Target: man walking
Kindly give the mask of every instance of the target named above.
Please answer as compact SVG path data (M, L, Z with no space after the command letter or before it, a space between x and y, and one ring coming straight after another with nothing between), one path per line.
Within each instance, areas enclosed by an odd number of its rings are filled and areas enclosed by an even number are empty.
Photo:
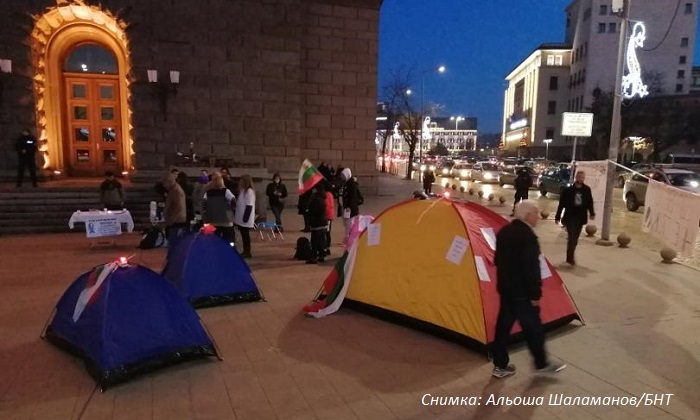
M33 187L37 187L36 168L35 156L37 149L37 139L33 136L29 130L24 130L22 134L17 139L15 143L15 148L18 158L18 163L16 185L18 188L22 186L25 168L27 167Z
M585 180L585 172L579 170L575 175L575 180L574 184L564 190L560 196L559 205L555 217L555 223L561 222L566 228L568 236L567 245L566 262L571 265L575 265L575 251L582 228L588 223L588 214L590 214L590 219L594 221L595 215L594 204L590 187L584 184ZM562 210L564 213L562 218Z
M555 373L564 369L566 365L549 363L545 350L545 337L540 315L540 301L542 294L540 264L539 258L540 249L537 237L532 228L537 224L539 211L535 201L525 200L515 206L515 220L501 229L496 236L496 248L494 260L497 270L497 289L500 296L500 307L497 319L495 337L492 349L494 367L492 373L493 377L502 378L515 374L515 366L510 364L507 349L511 330L515 321L519 321L529 349L533 357L536 370L542 373Z
M525 168L521 168L518 172L515 181L514 180L515 193L513 209L511 216L513 216L515 211L515 207L519 202L523 200L527 200L529 195L529 189L532 185L532 178L528 172Z

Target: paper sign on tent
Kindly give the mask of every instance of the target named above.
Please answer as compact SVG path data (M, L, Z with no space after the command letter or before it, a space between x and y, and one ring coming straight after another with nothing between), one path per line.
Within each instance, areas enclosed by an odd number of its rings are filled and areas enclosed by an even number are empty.
M495 251L496 249L496 236L494 231L493 228L481 228L481 232L488 244L491 249Z
M484 259L480 256L475 256L474 258L475 260L478 276L481 281L489 282L491 281Z
M374 246L379 245L380 241L381 229L381 224L371 224L367 226L367 246Z
M469 242L466 238L456 235L445 257L447 260L457 265L460 264L469 246Z
M543 280L552 277L552 273L546 260L543 254L540 254L539 257L541 276L542 281Z

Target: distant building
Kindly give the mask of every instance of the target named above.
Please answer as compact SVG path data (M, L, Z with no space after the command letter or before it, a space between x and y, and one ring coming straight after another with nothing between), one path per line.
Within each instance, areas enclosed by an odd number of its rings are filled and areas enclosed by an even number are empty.
M695 93L700 92L700 67L696 67L698 66L692 68L690 90L691 93Z
M520 154L532 156L544 156L546 148L542 140L552 139L549 148L550 157L571 159L574 139L561 136L561 113L566 112L587 112L593 100L592 91L597 88L607 92L614 89L621 18L612 12L612 0L573 0L566 9L566 27L565 44L543 44L515 68L506 78L509 84L504 97L504 118L501 148L508 154ZM688 0L675 5L661 6L659 0L634 0L629 10L630 25L643 21L646 25L646 38L642 49L636 49L638 59L641 65L643 81L648 85L651 95L687 95L691 90L700 89L700 74L695 74L692 67L696 25L698 0ZM555 90L547 83L557 78ZM580 139L579 146L587 140Z

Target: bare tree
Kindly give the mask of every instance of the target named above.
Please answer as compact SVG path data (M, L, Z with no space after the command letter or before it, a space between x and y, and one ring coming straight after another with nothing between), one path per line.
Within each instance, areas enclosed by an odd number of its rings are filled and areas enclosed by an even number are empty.
M382 109L383 113L386 118L383 129L380 134L382 163L381 166L381 172L386 172L386 151L388 139L393 135L393 128L398 120L400 113L398 104L402 95L406 95L406 91L409 87L403 87L402 84L391 83L383 88L380 98L380 102L382 102ZM396 82L396 77L393 77L393 82Z

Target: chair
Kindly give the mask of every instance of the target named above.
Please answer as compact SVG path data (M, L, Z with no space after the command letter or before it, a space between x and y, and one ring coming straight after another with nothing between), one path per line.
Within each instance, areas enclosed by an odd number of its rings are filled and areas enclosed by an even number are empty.
M264 240L266 235L269 240L276 240L278 235L283 241L284 239L281 229L279 225L274 222L267 221L264 217L257 217L254 223L254 229L259 232L261 240Z

